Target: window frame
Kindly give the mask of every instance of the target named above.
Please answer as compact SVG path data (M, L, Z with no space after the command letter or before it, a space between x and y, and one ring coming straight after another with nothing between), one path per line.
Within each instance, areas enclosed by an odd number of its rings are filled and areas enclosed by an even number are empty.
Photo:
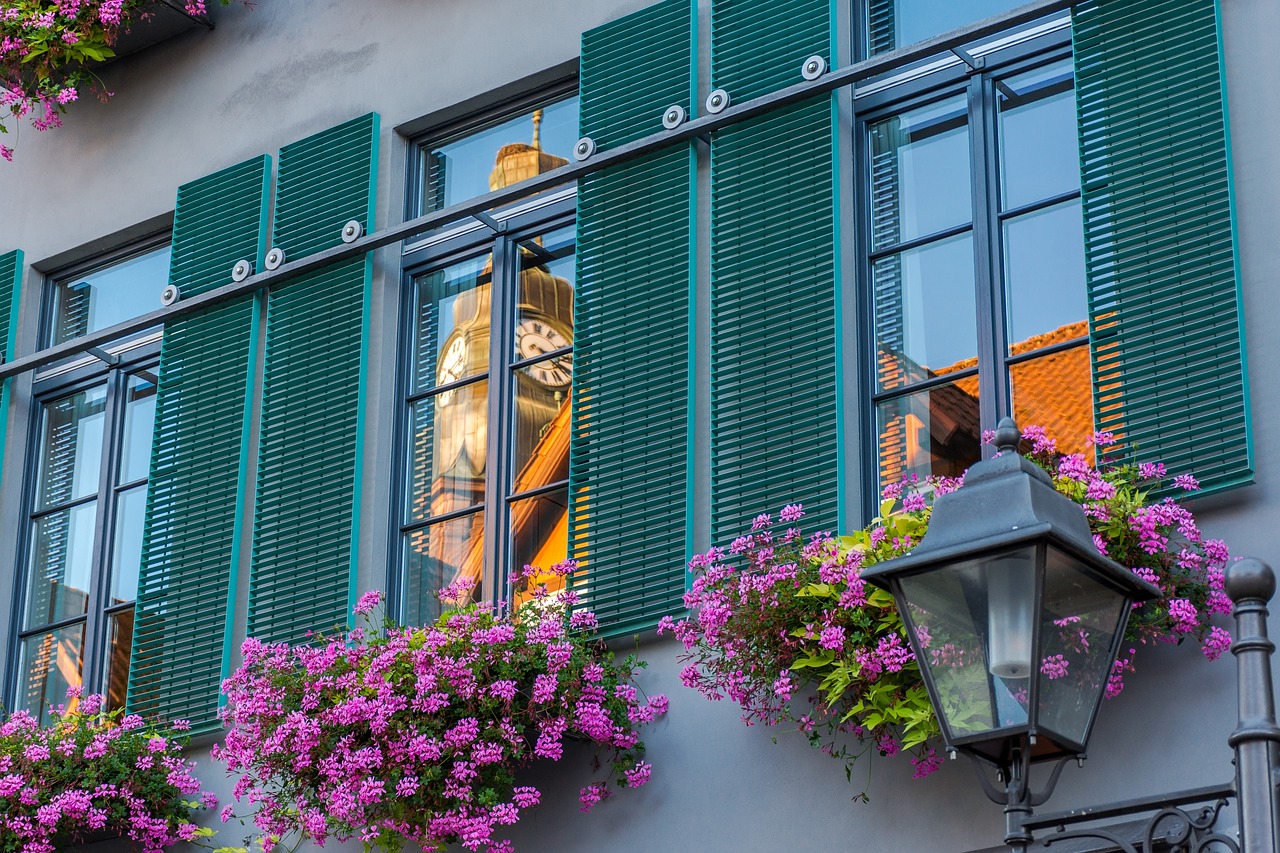
M999 120L995 81L1048 66L1072 57L1070 16L1059 13L1031 29L1035 34L1002 47L987 48L1021 33L1024 28L986 38L970 54L979 67L973 68L957 55L939 54L945 65L928 73L919 73L917 64L861 88L854 97L853 141L854 168L857 334L862 343L858 355L860 422L869 440L860 444L866 506L878 506L880 493L880 432L877 409L880 402L942 387L962 377L977 376L980 425L993 425L1013 411L1008 369L1033 358L1088 345L1088 338L1077 338L1023 354L1009 355L1001 223L1018 215L1052 207L1080 197L1079 190L1001 211L996 126ZM967 226L948 230L972 234L977 333L977 366L895 389L878 389L873 267L876 259L917 244L930 245L948 231L933 232L880 249L872 248L872 201L868 176L871 165L870 128L877 121L956 96L965 97L970 134L970 207L973 215ZM859 3L854 38L863 39L866 3Z
M18 708L25 669L22 663L25 639L78 624L84 626L81 684L86 693L108 694L110 627L112 615L136 607L137 599L116 605L110 604L111 584L118 568L115 564L116 530L122 495L145 484L148 480L120 481L130 379L139 375L157 388L162 329L157 329L125 337L113 344L36 372L32 382L21 495L22 512L17 543L9 638L13 647L4 665L3 692L6 707ZM35 524L41 518L91 502L96 505L85 614L25 628L28 591L36 543ZM99 386L104 390L102 440L97 489L92 498L86 496L65 501L54 507L37 508L46 405ZM171 236L165 232L42 276L39 340L47 346L54 338L54 299L58 282L90 274L169 245ZM36 711L41 718L46 709Z
M571 185L539 195L491 215L498 229L480 222L459 226L406 245L401 260L401 294L397 338L395 443L390 540L394 552L387 580L389 611L404 621L406 573L408 566L407 538L412 531L477 512L484 513L482 600L511 601L512 592L504 569L511 553L510 509L513 501L568 488L568 480L516 493L512 491L514 443L511 428L515 399L512 372L527 361L514 359L521 244L552 231L576 227L576 187ZM489 365L484 380L471 375L455 384L459 386L488 381L487 406L486 466L483 503L426 519L408 521L407 505L410 494L413 405L455 385L414 389L414 328L417 317L418 277L454 264L493 253L493 271L491 275Z

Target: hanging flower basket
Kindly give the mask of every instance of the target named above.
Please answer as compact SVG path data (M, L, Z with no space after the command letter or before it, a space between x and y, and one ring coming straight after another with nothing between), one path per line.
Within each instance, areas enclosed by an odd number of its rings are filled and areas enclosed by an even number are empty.
M106 100L112 93L104 89L94 70L121 52L133 53L198 24L208 25L206 0L13 0L0 5L0 134L6 134L26 123L40 131L58 127L68 106L90 90ZM11 161L14 148L0 143L0 157ZM224 6L233 0L218 0Z
M961 486L962 478L913 479L885 488L878 517L865 529L839 539L822 532L806 537L798 526L804 512L798 504L783 508L776 524L770 515L757 516L750 531L725 549L715 548L689 563L696 578L684 602L696 613L683 621L663 620L684 646L682 682L711 699L729 698L741 705L746 724L793 725L806 735L812 745L846 762L851 779L853 762L871 748L885 755L909 751L918 778L939 769L940 731L892 596L861 581L861 569L910 551L927 531L933 499ZM1051 475L1056 489L1082 506L1100 551L1162 589L1165 597L1136 609L1128 624L1126 649L1110 674L1107 697L1119 696L1140 645L1196 641L1206 657L1215 661L1231 644L1230 634L1210 619L1232 611L1222 583L1229 552L1223 541L1203 538L1192 513L1173 498L1151 496L1167 479L1163 464L1143 463L1094 468L1081 454L1061 454L1041 427L1022 431L1032 459ZM1042 661L1042 672L1052 679L1069 674L1072 648L1087 649L1091 637L1068 617L1059 624L1061 653ZM941 643L929 651L943 664L964 652ZM1194 477L1181 475L1172 480L1173 488L1185 494L1199 489ZM1112 443L1110 434L1092 437L1099 447Z
M573 607L573 592L547 593L544 585L512 616L496 615L493 606L470 603L469 589L456 586L441 595L453 605L433 626L404 628L388 622L379 630L361 627L305 646L245 642L243 666L224 683L226 740L214 753L237 778L235 796L250 806L268 852L284 838L357 839L392 852L408 841L433 850L454 842L472 850L510 851L510 843L493 837L541 799L535 786L517 786L515 772L536 759L561 760L566 737L593 741L606 756L607 774L580 790L583 812L610 794L610 780L622 787L640 787L650 776L637 728L666 712L666 697L643 698L631 681L638 664L632 657L619 661L595 637L596 617ZM363 597L355 612L368 617L381 601L379 593ZM576 567L569 561L553 568L551 576L566 576ZM548 575L529 567L527 577L545 579Z
M145 724L139 716L100 712L103 697L93 694L81 700L78 688L68 692L69 707L54 707L50 724L42 726L29 712L16 711L0 724L0 853L44 853L102 838L125 837L145 853L162 850L183 841L209 838L214 833L191 822L192 810L216 807L216 797L200 791L200 783L193 774L194 764L183 757L187 724L177 721L171 726Z

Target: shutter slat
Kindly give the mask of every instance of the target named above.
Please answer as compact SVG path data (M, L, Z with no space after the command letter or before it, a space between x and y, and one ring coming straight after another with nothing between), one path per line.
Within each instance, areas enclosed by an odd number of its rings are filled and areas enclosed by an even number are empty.
M786 503L803 502L811 524L830 530L837 524L838 476L836 306L832 115L830 99L821 97L730 128L717 134L712 155L712 434L713 540L724 544L741 533L757 513L775 511ZM786 175L785 184L766 178Z
M20 250L14 250L0 255L0 348L0 361L13 361L16 344L18 314L22 276L24 267L24 253ZM0 386L0 458L6 442L11 381L7 377Z
M268 296L265 375L253 539L248 634L267 641L303 642L309 631L328 631L347 622L358 538L359 504L359 460L368 343L367 312L371 274L371 256L365 255L336 263L272 289ZM355 218L367 229L373 223L378 127L377 115L369 114L281 149L273 243L291 260L340 244L342 224Z
M1074 8L1073 23L1091 333L1091 359L1095 388L1095 423L1121 438L1109 456L1163 461L1172 472L1195 473L1207 493L1252 480L1250 426L1226 130L1218 10L1213 0L1091 0Z
M592 138L600 149L608 149L661 130L664 110L671 105L683 106L689 116L696 115L692 74L694 45L692 23L696 4L691 0L663 0L649 7L586 32L582 36L580 71L580 132ZM617 186L618 202L631 195L671 216L672 209L646 192L643 186Z
M227 673L228 610L235 597L234 570L244 496L240 486L246 475L247 390L256 329L255 297L240 297L166 324L162 344L146 516L127 704L132 712L169 719L186 718L199 730L215 727L220 679ZM262 257L270 162L263 156L183 186L178 192L172 243L174 263L169 278L187 297L226 283L235 261Z
M605 635L616 636L652 628L661 616L681 611L688 549L689 423L692 204L694 153L683 143L584 179L579 185L577 271L575 303L574 401L570 473L570 549L585 570L574 580L587 606L597 613ZM664 108L677 103L693 114L693 5L687 0L668 0L584 34L581 67L581 130L605 149L659 130Z
M726 89L734 101L740 103L802 81L801 66L807 58L816 54L822 55L831 65L834 12L830 0L712 0L712 86Z

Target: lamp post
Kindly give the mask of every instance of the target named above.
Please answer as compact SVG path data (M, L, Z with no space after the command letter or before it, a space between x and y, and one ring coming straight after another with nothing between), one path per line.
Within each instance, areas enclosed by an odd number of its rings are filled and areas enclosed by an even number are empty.
M1158 589L1098 552L1081 507L1055 490L1048 474L1016 452L1021 436L1012 419L1005 418L995 433L996 456L971 467L961 488L936 500L927 534L911 553L867 569L862 578L893 593L950 753L962 752L979 764L979 777L989 797L1005 807L1007 845L1023 851L1033 838L1023 825L1033 808L1046 801L1066 761L1084 757L1092 725L1105 691L1133 604L1161 596ZM1028 774L1033 763L1056 762L1044 790L1032 792ZM994 766L1003 791L991 784L981 766Z

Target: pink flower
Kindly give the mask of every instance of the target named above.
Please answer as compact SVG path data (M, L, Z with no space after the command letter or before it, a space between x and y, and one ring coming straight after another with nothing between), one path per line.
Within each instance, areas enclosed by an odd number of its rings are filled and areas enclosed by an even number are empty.
M1066 676L1070 662L1061 654L1047 656L1042 662L1041 668L1041 673L1051 680Z
M384 598L383 593L379 590L371 590L361 595L357 601L353 609L355 614L360 615L368 615L383 602Z
M581 789L579 799L581 804L580 811L585 812L590 812L594 806L609 796L609 791L604 785L597 783L588 786Z
M1200 486L1196 478L1189 474L1182 474L1174 477L1174 486L1187 491L1194 491L1199 490Z
M913 758L912 763L914 768L913 778L920 779L932 774L941 768L943 761L933 748L929 748L926 754L921 757Z
M1225 652L1229 650L1232 643L1231 634L1219 626L1213 626L1203 642L1202 649L1204 656L1212 661L1217 659Z

